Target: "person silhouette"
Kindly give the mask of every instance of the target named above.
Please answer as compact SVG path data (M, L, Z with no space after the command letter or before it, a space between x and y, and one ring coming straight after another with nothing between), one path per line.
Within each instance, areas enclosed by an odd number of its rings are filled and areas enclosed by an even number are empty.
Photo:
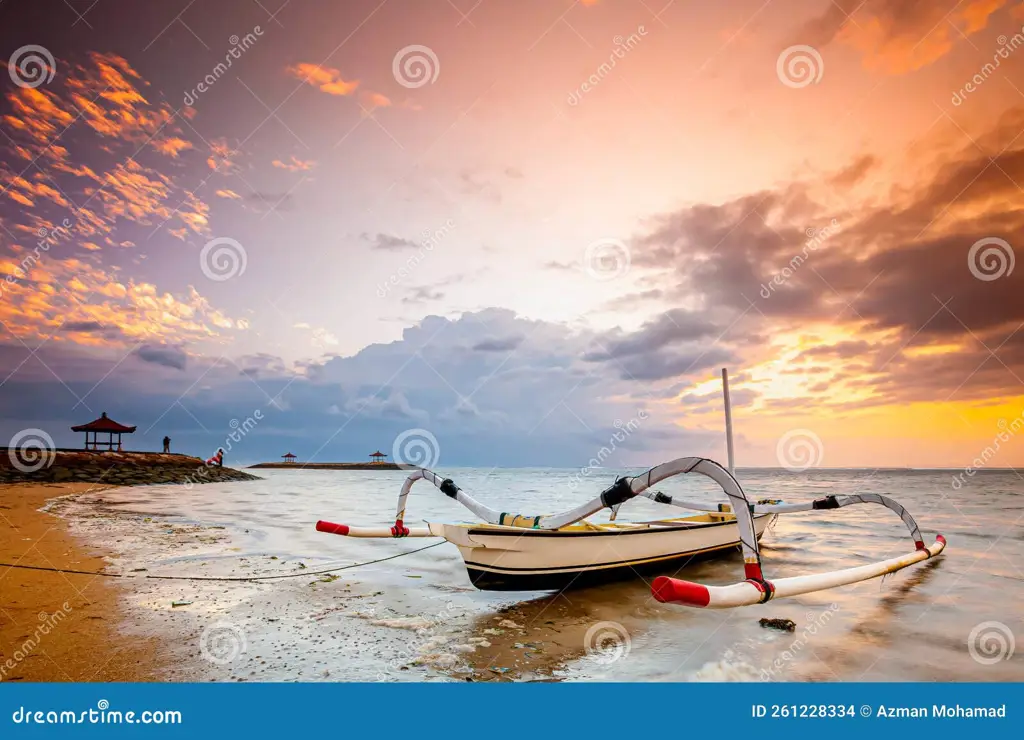
M171 439L168 435L163 438L163 453L170 453L170 447Z

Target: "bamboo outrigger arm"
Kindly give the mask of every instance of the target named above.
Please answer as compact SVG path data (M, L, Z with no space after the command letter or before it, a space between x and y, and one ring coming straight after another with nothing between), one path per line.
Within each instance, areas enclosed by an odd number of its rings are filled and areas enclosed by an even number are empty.
M851 505L872 503L883 505L897 514L907 527L919 550L925 547L919 527L911 514L900 504L892 498L879 494L866 493L849 495L831 495L808 502L790 504L779 502L760 502L751 507L752 514L776 514L831 510ZM677 499L659 492L648 491L640 494L653 501L692 510L716 512L721 510L718 506L704 503Z
M748 502L738 482L727 470L714 461L697 457L684 457L659 465L638 476L620 478L591 501L559 514L549 515L524 515L496 511L474 499L450 479L444 478L427 469L416 469L404 482L398 498L395 525L389 528L361 528L321 521L316 524L318 531L357 537L377 537L432 536L428 528L411 529L404 524L407 500L412 487L418 480L425 480L433 484L444 494L460 503L489 524L535 529L556 530L586 518L605 508L614 510L624 502L641 494L654 484L676 475L697 472L712 478L721 486L735 509L746 510ZM750 554L757 563L757 546L752 520L748 517L737 517L745 555Z

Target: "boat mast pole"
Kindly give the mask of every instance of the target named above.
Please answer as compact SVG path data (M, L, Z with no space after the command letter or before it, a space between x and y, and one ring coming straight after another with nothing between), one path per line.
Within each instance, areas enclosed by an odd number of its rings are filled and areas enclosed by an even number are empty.
M732 413L727 368L722 368L722 377L725 415L728 467L730 474L735 475L734 441L733 436Z

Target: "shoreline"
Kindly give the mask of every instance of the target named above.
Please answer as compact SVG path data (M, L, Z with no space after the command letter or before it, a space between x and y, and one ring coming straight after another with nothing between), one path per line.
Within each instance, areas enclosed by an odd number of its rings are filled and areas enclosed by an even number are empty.
M316 470L341 470L364 471L396 471L409 469L393 463L290 463L264 462L248 466L247 469L301 470L305 469Z
M78 644L76 649L95 654L127 632L150 635L164 655L142 657L150 680L267 681L561 681L588 652L589 628L601 620L624 617L599 605L575 606L554 594L522 601L509 597L487 607L458 599L459 592L477 593L471 587L458 585L410 592L392 587L361 571L315 574L320 568L366 557L321 555L262 547L259 539L248 538L250 523L240 533L193 514L183 518L151 503L146 487L80 487L66 490L50 485L39 502L50 499L49 510L76 541L103 551L94 566L53 559L59 567L129 574L144 570L149 574L240 577L239 582L167 580L98 578L113 592L122 629ZM251 583L240 579L260 575L286 579ZM60 674L28 680L68 680ZM294 650L304 645L304 657L297 659ZM23 570L28 575L63 576ZM93 578L69 575L87 582Z
M94 682L166 680L170 648L154 636L129 636L124 628L130 617L117 579L0 566L0 681L75 681ZM68 521L48 511L53 500L94 493L114 487L89 483L17 483L0 485L0 563L98 572L107 569L105 558L114 554L100 549L71 534Z

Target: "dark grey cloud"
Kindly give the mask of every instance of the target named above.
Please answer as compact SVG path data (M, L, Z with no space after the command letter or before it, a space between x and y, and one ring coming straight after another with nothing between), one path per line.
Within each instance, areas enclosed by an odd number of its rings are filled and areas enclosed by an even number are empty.
M922 184L912 191L894 191L888 204L851 207L848 212L833 213L814 200L807 185L792 185L746 196L718 205L696 205L654 218L648 231L634 239L633 264L661 272L666 284L677 283L661 300L700 305L675 322L696 334L708 323L714 330L688 340L742 348L745 361L771 356L771 333L824 323L870 332L874 343L879 332L886 332L885 346L868 346L867 340L808 344L804 356L867 362L877 402L892 402L895 398L978 397L1005 392L1006 385L1024 377L1024 340L1017 331L1024 322L1024 270L1009 270L1024 242L1024 212L1001 205L1019 200L1019 183L1024 181L1024 141L1017 137L1024 126L1024 108L1007 113L989 132L962 148L937 147L944 159L921 164ZM680 330L662 319L620 337L605 338L605 350L589 348L588 359L608 359L656 349ZM989 257L989 276L980 274L981 251L970 260L974 244L998 238L1010 246L995 247ZM851 182L870 174L872 163L861 157L841 172L840 181ZM931 356L914 350L938 344L962 347L960 352ZM816 241L810 238L825 226L830 232ZM804 374L808 368L797 364L792 372ZM997 347L998 360L987 360ZM997 279L983 279L1001 271Z
M636 332L626 332L617 329L595 338L593 348L584 355L583 359L589 361L601 361L651 353L670 345L704 339L716 335L720 331L708 316L681 309L673 309L663 313L646 323Z
M62 324L61 329L67 332L73 332L90 333L106 331L116 327L97 321L72 321Z
M179 370L185 370L188 356L180 346L152 344L144 344L137 348L133 354L145 362Z
M472 348L474 351L493 352L504 352L512 350L518 347L522 342L524 338L521 336L513 336L504 338L486 339L475 344Z
M373 234L363 233L362 238L369 243L375 249L381 250L396 251L408 249L417 249L421 248L421 244L412 240L389 234L381 233Z

